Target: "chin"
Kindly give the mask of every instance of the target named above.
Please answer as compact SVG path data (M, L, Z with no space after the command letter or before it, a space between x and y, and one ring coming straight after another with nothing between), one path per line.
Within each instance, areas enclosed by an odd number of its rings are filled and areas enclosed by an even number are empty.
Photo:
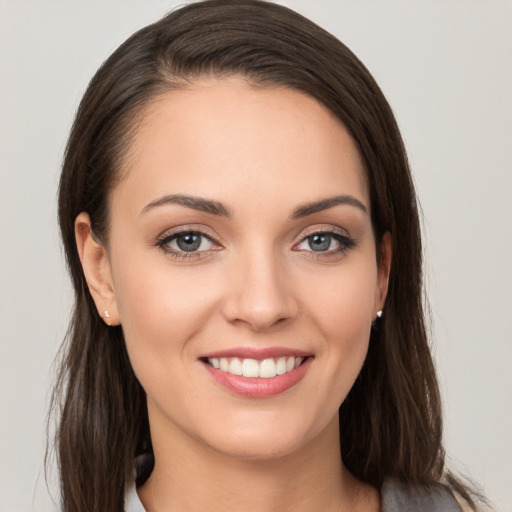
M289 439L253 439L249 440L244 438L237 442L231 442L223 444L217 443L211 446L214 450L223 455L230 458L242 460L263 461L277 460L292 455L300 449L302 443L294 442Z
M244 460L275 460L284 458L300 452L308 445L322 438L324 434L330 435L330 428L318 425L311 425L307 429L303 421L287 422L278 421L271 423L267 422L267 428L261 428L265 421L261 418L259 422L255 422L249 427L235 427L227 428L216 435L211 431L208 436L208 445L217 452L232 458Z

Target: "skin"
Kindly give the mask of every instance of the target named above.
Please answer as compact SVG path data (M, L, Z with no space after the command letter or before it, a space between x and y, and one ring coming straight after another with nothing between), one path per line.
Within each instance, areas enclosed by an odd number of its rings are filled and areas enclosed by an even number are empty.
M86 212L76 219L77 243L87 281L101 316L108 309L112 325L122 324L133 369L146 392L156 466L149 480L138 491L146 510L236 510L253 511L379 510L379 492L354 479L344 467L339 454L338 410L358 375L367 353L371 324L385 300L391 254L389 238L386 234L377 249L371 222L368 186L358 149L341 123L309 96L282 88L256 88L239 78L205 80L158 97L146 108L142 124L122 165L123 178L112 193L108 248L95 243ZM215 382L199 358L204 354L235 347L277 347L303 350L313 355L311 365L302 380L284 392L268 398L247 398L234 393ZM220 202L231 215L216 215L178 204L149 205L176 193ZM183 258L175 239L168 239L178 228L206 233L199 250ZM303 205L339 195L349 196L365 207L342 203L303 217L293 217L293 212ZM314 251L307 237L314 233L332 231L352 239L353 245L332 239L328 250ZM167 236L166 246L158 242Z

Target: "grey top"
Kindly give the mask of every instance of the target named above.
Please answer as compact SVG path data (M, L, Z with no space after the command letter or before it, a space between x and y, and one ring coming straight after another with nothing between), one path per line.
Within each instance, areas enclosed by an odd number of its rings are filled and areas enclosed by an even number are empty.
M387 480L382 487L381 492L382 505L381 512L461 512L461 509L450 491L445 487L439 484L427 487L417 488L410 488L399 482L394 480ZM125 512L146 512L137 494L135 484L128 489L125 499Z
M421 487L411 488L395 480L386 480L382 486L381 493L382 505L381 512L403 512L407 511L414 512L461 512L461 508L448 488L440 484L437 484L426 487Z

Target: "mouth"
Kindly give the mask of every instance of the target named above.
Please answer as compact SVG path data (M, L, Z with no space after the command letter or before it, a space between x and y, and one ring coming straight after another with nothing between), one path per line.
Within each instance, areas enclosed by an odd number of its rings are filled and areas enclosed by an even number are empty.
M277 395L298 384L306 374L311 366L314 359L313 354L300 351L281 349L234 349L212 354L198 358L216 383L236 394L248 398L265 398Z
M277 358L266 358L261 360L250 358L228 357L210 357L201 359L213 368L232 375L250 378L260 378L267 379L286 374L298 368L309 356L284 356Z

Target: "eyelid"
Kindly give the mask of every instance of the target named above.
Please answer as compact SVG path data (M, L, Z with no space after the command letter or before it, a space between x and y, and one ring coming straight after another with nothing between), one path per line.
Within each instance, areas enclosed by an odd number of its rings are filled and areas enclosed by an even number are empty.
M311 226L301 231L293 245L294 246L303 241L310 236L316 234L333 234L338 235L344 239L353 240L353 238L346 229L341 228L337 226L329 224L320 224L318 225Z
M178 260L194 260L207 258L212 255L212 252L216 252L224 247L218 242L217 237L210 234L209 229L201 225L183 225L178 227L165 230L159 235L157 237L154 245L161 250L167 255L173 257ZM195 233L200 235L210 241L215 246L207 250L189 252L172 249L167 244L181 234L185 234L188 233Z
M297 240L293 245L292 249L304 255L317 259L333 257L339 256L353 248L356 244L356 240L344 229L337 226L329 225L315 225L317 226L312 226L301 232ZM316 234L325 234L330 235L337 240L341 247L325 251L316 251L296 248L301 244L305 242L309 237Z
M191 232L200 234L206 237L214 242L218 245L222 245L218 242L219 237L213 233L211 229L206 226L199 224L190 224L188 225L182 225L175 227L166 229L156 236L156 242L160 241L171 236Z

